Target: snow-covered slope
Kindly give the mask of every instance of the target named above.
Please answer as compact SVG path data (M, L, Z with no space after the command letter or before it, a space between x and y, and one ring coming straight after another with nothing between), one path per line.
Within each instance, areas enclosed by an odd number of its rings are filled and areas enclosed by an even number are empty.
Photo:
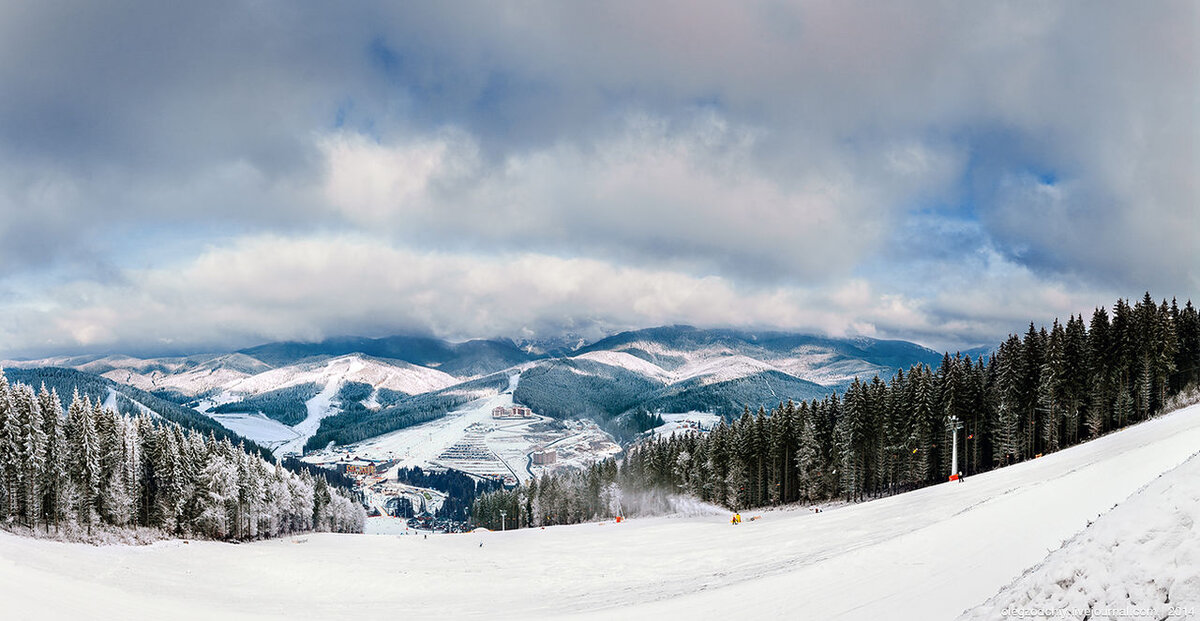
M979 607L970 610L961 618L983 620L1039 614L1046 610L1063 618L1105 619L1113 617L1163 619L1200 618L1200 506L1200 456L1196 456L1157 479L1106 514Z
M319 393L306 401L307 417L290 427L291 435L276 425L263 424L262 417L251 411L238 415L214 415L225 423L242 430L247 437L272 448L274 454L302 453L304 444L319 428L322 419L338 413L341 405L335 398L341 388L351 382L368 384L375 389L385 389L410 394L419 394L458 384L459 380L443 372L403 362L379 360L358 354L354 354L330 359L301 363L242 378L222 387L204 406L207 411L213 404L233 402L248 396L304 384L314 384L321 387Z
M630 354L623 351L597 351L583 354L575 358L592 361L629 370L640 375L668 383L675 381L675 374L664 369L648 361Z
M602 352L623 352L651 363L667 371L676 372L689 367L702 368L708 365L723 366L719 382L763 371L741 365L740 376L737 360L750 359L776 371L829 387L843 387L856 377L868 378L874 375L889 376L898 368L906 369L917 362L936 366L942 355L926 348L902 341L883 341L866 338L838 339L808 335L772 332L758 333L735 330L707 330L684 326L672 326L633 331L612 336L582 348L578 353L585 355ZM687 377L679 377L673 381L684 381Z
M358 354L353 354L325 360L297 364L270 370L223 386L226 392L241 395L251 395L302 384L315 383L324 386L334 379L346 382L359 382L408 394L418 394L440 389L459 383L459 379L438 370L398 361L386 361Z
M180 365L161 360L143 361L128 359L125 364L111 364L111 359L104 359L104 365L85 365L80 369L89 372L98 372L105 377L147 391L168 390L191 396L209 393L256 374L271 370L268 365L242 354L229 354L212 358L196 364ZM104 366L116 367L105 371Z
M625 369L646 377L670 384L698 379L700 384L709 384L753 375L767 371L787 372L775 365L727 350L713 350L694 352L672 351L659 348L660 352L675 360L682 360L682 364L672 364L670 371L649 361L624 351L597 351L585 353L575 357Z
M723 513L496 533L424 537L319 534L236 546L209 542L166 542L143 548L107 547L51 543L0 534L0 600L13 618L279 618L308 619L392 617L399 610L419 610L431 618L528 618L663 619L689 618L950 619L988 599L1066 540L1163 473L1188 460L1200 444L1200 407L1192 407L1083 445L997 471L885 499L814 513L805 509L767 512L734 528ZM1136 497L1122 526L1121 547L1157 539L1140 523ZM1165 500L1195 498L1200 479L1189 469L1169 483L1186 491ZM1139 556L1147 575L1162 575L1164 557Z

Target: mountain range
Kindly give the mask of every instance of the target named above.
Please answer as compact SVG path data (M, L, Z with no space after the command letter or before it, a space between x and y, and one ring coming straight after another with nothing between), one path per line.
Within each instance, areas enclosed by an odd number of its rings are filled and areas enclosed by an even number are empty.
M340 337L312 343L286 342L270 343L233 352L146 359L119 355L66 357L0 362L5 369L23 369L22 377L35 382L53 366L104 379L104 387L140 403L152 399L210 418L279 451L349 443L441 416L471 400L514 389L514 398L540 413L559 418L592 417L620 438L641 432L633 422L636 413L706 411L733 416L745 406L770 408L785 399L806 400L842 391L856 377L886 376L915 364L937 365L943 354L910 342L864 338L837 338L791 333L667 326L620 333L591 343L563 341L552 347L523 346L506 339L474 340L458 343L423 336L394 336L382 338Z

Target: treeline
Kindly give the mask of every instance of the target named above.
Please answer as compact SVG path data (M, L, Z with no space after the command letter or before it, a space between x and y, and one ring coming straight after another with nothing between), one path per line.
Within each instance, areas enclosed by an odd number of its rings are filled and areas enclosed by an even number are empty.
M72 532L143 527L158 529L173 535L233 540L246 540L312 530L361 533L365 518L360 505L322 479L290 472L232 444L227 438L219 440L145 414L127 418L76 392L65 414L56 390L35 390L25 383L10 383L0 372L0 519L6 525Z
M4 372L10 381L35 386L43 385L59 394L71 394L76 391L97 403L103 403L111 393L115 393L118 412L130 416L140 415L144 411L137 404L145 406L162 418L203 434L213 436L217 439L228 439L233 443L244 443L247 449L265 457L270 456L270 451L235 434L218 423L212 418L187 407L133 387L115 382L103 377L69 368L43 367L30 369L9 369Z
M693 433L646 441L627 452L622 461L608 460L581 472L544 477L541 481L480 498L473 513L481 524L498 523L498 512L502 507L522 525L571 522L615 515L628 510L628 498L650 491L685 494L733 509L798 502L815 503L837 498L852 500L895 493L946 480L951 464L951 416L963 423L959 436L959 469L968 475L1047 454L1148 418L1167 404L1172 395L1200 381L1200 317L1189 300L1181 309L1176 302L1156 304L1148 294L1136 305L1119 299L1111 311L1098 307L1089 320L1072 316L1065 324L1055 321L1049 330L1031 325L1023 336L1010 335L989 358L945 357L936 370L919 364L888 379L855 380L844 395L805 402L780 404L772 413L747 411L731 424L721 423L706 436Z
M305 473L314 478L323 478L329 485L341 488L351 497L361 500L361 493L354 491L357 486L357 482L354 478L336 470L303 461L295 457L289 456L278 461L285 469L295 473Z

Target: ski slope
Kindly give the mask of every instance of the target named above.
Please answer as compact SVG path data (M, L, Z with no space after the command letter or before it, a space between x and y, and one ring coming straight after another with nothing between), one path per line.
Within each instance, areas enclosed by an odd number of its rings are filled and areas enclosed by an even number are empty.
M726 514L704 514L492 533L420 537L385 535L312 535L240 545L205 542L165 542L146 547L98 547L37 541L0 533L0 600L13 618L288 618L295 619L388 618L417 611L430 618L507 618L673 619L677 618L952 619L988 600L1119 503L1163 488L1147 484L1187 461L1200 447L1200 406L1194 406L1079 446L1001 470L897 496L816 513L803 509L763 512L760 519L732 527ZM1189 476L1174 476L1170 484L1197 490L1194 461ZM1136 525L1139 499L1128 503Z
M315 451L305 456L305 460L314 463L337 461L344 453L351 453L362 458L387 460L396 459L399 467L427 467L444 451L460 440L471 425L490 421L493 408L500 406L509 407L513 405L511 385L508 391L474 400L438 419L367 439L360 442L330 450ZM509 382L515 384L516 376Z
M1092 619L1111 617L1163 619L1169 618L1188 619L1200 618L1200 536L1197 532L1200 516L1200 458L1195 457L1150 483L1146 488L1101 517L1058 550L985 603L967 613L963 618L983 621L1008 616L1039 614L1043 611L1067 611L1079 619L1090 613Z

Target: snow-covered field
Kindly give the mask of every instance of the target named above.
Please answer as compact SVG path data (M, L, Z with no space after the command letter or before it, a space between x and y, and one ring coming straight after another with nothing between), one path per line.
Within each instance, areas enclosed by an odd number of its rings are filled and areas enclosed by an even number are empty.
M816 513L801 509L764 512L762 518L733 528L725 515L644 519L510 532L419 537L388 535L312 535L240 545L205 542L165 542L138 548L53 543L0 534L0 596L4 613L15 618L380 618L417 613L432 618L681 618L950 619L987 600L1111 508L1191 457L1200 445L1200 405L1135 426L1105 438L998 471L897 496ZM1112 542L1164 551L1181 536L1195 542L1194 520L1148 519L1144 512L1196 502L1200 468L1194 461L1148 487L1072 543L1089 559L1100 558ZM1094 564L1151 563L1143 575L1184 575L1177 567L1163 574L1169 562L1196 563L1183 546L1180 555L1166 558L1136 552ZM1194 588L1171 592L1178 606L1200 605ZM1121 524L1109 536L1105 520ZM1046 565L1057 578L1053 555Z
M438 370L393 360L386 361L359 354L352 354L311 363L303 363L264 372L224 386L224 390L237 394L250 395L296 385L311 383L325 385L334 380L366 383L376 388L385 388L411 394L418 394L447 387L462 381Z
M242 414L238 413L220 414L207 414L225 427L243 437L248 438L267 448L274 448L299 438L300 434L292 428L262 414Z

